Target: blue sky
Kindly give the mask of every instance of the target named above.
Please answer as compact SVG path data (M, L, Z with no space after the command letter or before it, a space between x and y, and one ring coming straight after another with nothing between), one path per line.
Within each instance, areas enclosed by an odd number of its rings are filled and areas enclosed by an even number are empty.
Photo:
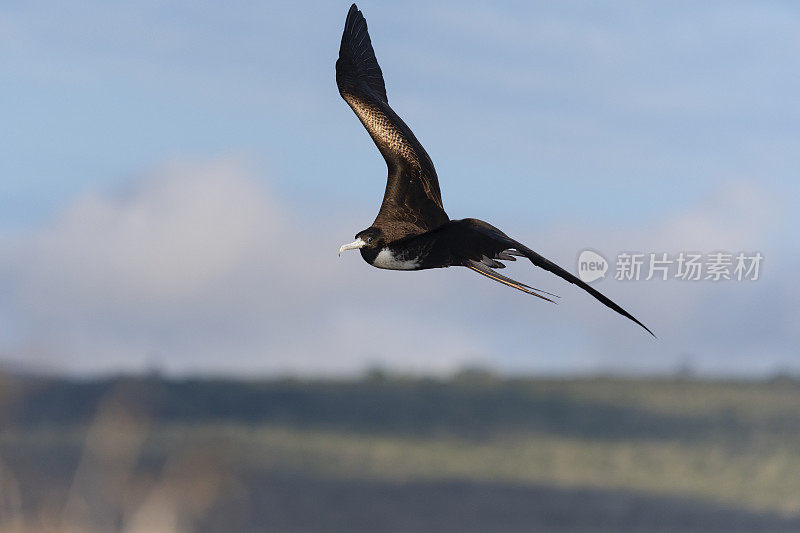
M349 372L375 362L420 371L443 371L474 360L509 371L664 370L687 358L708 372L741 374L795 367L800 316L791 304L800 252L797 241L800 153L800 75L800 8L790 2L620 2L578 3L361 3L386 80L390 103L412 128L435 162L450 216L483 218L569 267L581 249L591 246L612 256L619 251L760 250L766 255L764 278L753 284L620 283L605 279L598 285L660 334L656 345L571 287L515 265L514 273L565 297L557 308L543 307L462 273L434 272L409 275L374 271L355 256L336 259L335 249L371 222L383 192L385 165L366 134L336 91L333 69L347 5L327 2L242 2L231 5L196 2L140 2L114 6L103 2L10 2L0 7L0 98L5 102L1 134L0 287L8 296L0 306L0 351L10 362L77 372L136 370L156 363L173 372ZM393 324L401 324L428 342L392 341ZM316 279L314 296L289 289L307 281L299 273ZM249 299L295 301L291 313ZM471 306L493 310L481 317ZM176 263L187 269L164 274Z

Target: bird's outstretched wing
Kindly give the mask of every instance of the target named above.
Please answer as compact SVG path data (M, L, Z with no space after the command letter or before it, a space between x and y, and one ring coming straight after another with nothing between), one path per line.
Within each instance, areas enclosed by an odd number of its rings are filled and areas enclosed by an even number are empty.
M488 277L527 293L546 299L539 293L543 292L501 275L493 269L505 267L499 260L514 260L514 256L522 256L527 258L536 266L548 271L586 291L606 306L636 323L655 337L651 330L617 304L579 278L510 237L494 226L477 219L464 219L452 221L436 230L415 238L421 240L426 239L431 241L430 249L432 254L436 254L436 260L442 264L466 266Z
M439 226L449 220L443 208L437 176L429 156L409 128L389 106L383 77L372 46L365 19L354 3L348 12L336 67L336 79L340 94L354 111L372 138L386 161L388 168L388 179L384 197L375 225L381 225L389 240L393 240L393 230L398 236L426 231Z

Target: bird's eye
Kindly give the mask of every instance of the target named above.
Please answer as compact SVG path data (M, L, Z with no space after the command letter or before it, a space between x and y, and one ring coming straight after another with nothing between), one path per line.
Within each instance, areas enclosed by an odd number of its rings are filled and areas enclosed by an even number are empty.
M372 239L373 241L372 237L368 237L366 241L368 245L369 244L372 242Z

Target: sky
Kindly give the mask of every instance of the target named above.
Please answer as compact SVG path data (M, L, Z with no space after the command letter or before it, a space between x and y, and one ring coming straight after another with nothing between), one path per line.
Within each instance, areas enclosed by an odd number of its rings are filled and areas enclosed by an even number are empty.
M656 332L657 340L567 283L518 260L506 273L562 297L554 306L456 268L411 273L374 270L354 252L337 257L337 248L372 223L385 186L386 164L335 88L334 70L347 2L134 2L73 2L4 2L0 10L0 206L0 364L13 368L83 375L158 370L172 374L292 375L348 375L376 365L403 372L445 374L466 365L482 365L507 373L664 373L688 366L703 374L753 376L800 370L798 199L800 195L800 70L800 8L794 2L459 2L361 3L385 78L390 103L412 128L435 163L449 216L482 218L573 272L582 249L598 250L610 263L609 273L595 285ZM758 281L615 280L615 259L621 253L762 253Z

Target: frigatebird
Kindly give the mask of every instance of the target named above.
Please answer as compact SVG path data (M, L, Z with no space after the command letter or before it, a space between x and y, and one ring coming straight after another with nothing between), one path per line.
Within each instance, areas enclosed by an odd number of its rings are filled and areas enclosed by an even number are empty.
M410 129L389 105L382 71L377 61L363 14L353 3L347 15L336 66L336 80L340 94L353 110L377 146L388 167L388 178L384 196L378 215L370 227L356 234L354 242L341 246L339 254L346 250L359 249L364 261L378 268L397 270L418 270L456 266L463 266L501 283L551 302L550 294L502 275L495 270L506 267L501 261L515 261L515 256L527 258L536 266L550 272L583 289L605 305L636 323L654 336L648 328L621 307L577 277L484 221L472 218L451 221L444 209L437 175L430 157Z

